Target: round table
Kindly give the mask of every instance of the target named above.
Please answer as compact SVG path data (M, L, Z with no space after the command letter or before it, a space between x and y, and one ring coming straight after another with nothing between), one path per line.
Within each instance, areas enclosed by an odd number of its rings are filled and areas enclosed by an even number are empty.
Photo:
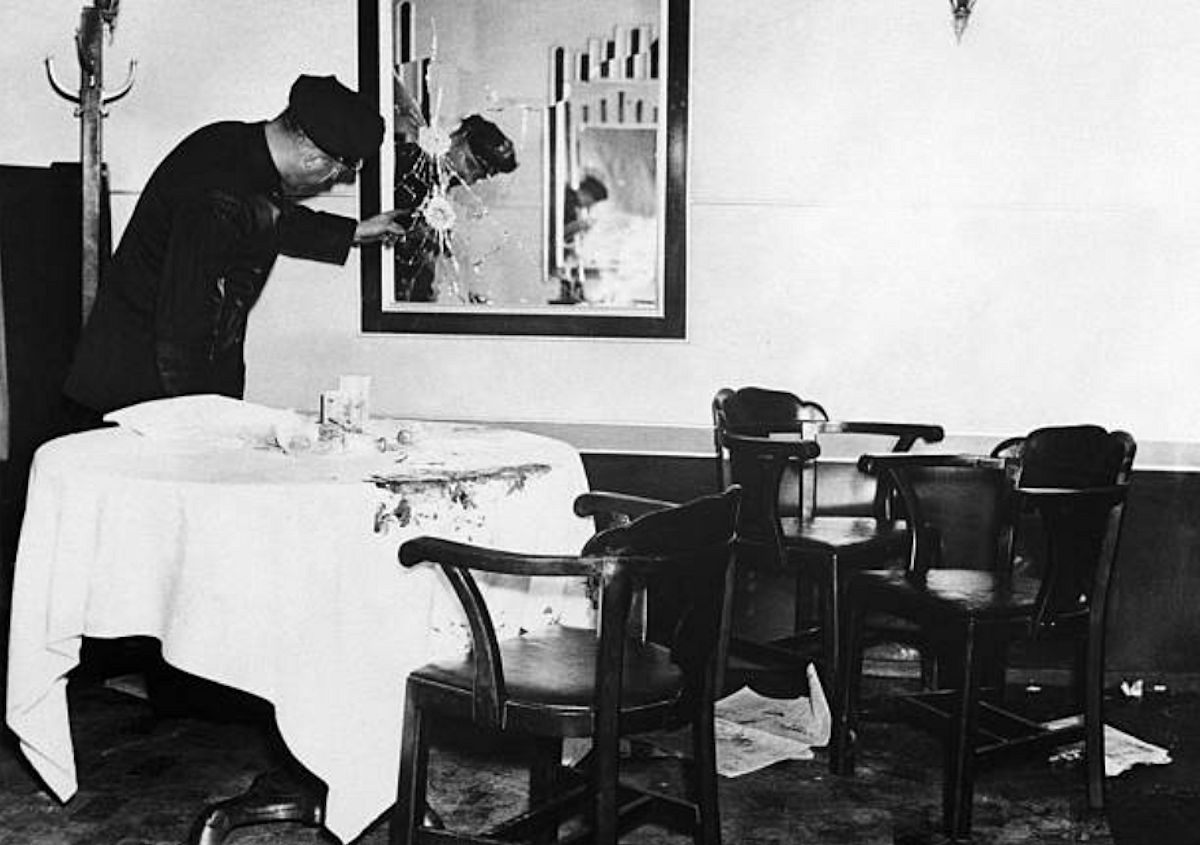
M351 840L394 800L405 677L409 670L468 641L461 612L438 570L400 568L395 552L404 539L425 534L525 552L576 553L592 532L591 523L573 516L572 500L588 487L578 452L564 443L523 432L473 425L376 419L346 447L286 452L253 437L197 436L195 431L138 432L123 425L60 438L44 445L35 456L15 571L8 673L7 718L29 760L61 800L76 792L76 778L66 702L66 674L78 663L81 638L144 635L160 639L165 660L180 669L257 695L273 703L280 732L293 755L328 786L325 825L343 840ZM589 610L582 585L524 579L486 585L500 629L510 632L556 621L587 625Z

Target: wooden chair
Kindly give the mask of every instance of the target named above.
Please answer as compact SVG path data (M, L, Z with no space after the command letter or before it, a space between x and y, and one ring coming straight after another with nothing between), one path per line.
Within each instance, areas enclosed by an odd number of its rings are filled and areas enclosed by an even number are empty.
M1040 753L1066 742L1084 739L1089 802L1095 809L1103 806L1103 694L1105 613L1136 444L1128 434L1090 426L1040 428L1004 450L1017 457L866 455L859 461L864 471L888 476L902 497L915 534L911 556L904 571L885 570L857 572L847 585L844 663L835 697L831 758L835 773L852 774L861 682L863 619L875 610L896 614L919 624L943 669L940 688L905 697L906 711L939 734L944 743L943 824L947 835L957 840L969 836L975 772L981 762L1007 755ZM1085 709L1081 723L1057 731L1005 708L1002 688L1008 643L1024 639L1053 640L1061 638L1075 643ZM1012 571L1014 549L1029 538L1028 517L1037 518L1040 542L1033 552L1037 573Z
M821 441L839 436L879 447L890 442L892 451L906 453L919 441L934 443L944 438L941 426L863 421L832 421L822 405L784 391L747 387L717 391L712 404L718 485L738 483L744 490L736 547L740 597L784 571L790 573L792 591L790 630L756 640L736 633L730 649L739 665L748 664L748 678L767 676L756 685L788 689L788 677L801 680L814 651L826 685L832 688L840 657L842 584L847 572L905 558L909 547L909 531L893 514L886 488L851 462L815 461Z
M468 617L473 643L472 653L463 659L433 662L410 673L407 684L398 800L392 820L392 843L479 843L533 837L538 841L556 841L559 824L582 813L589 841L614 844L621 832L651 820L690 831L698 844L717 845L720 841L713 708L719 654L727 628L729 563L740 491L733 486L724 493L703 497L678 507L611 494L587 493L574 503L579 516L621 512L645 515L599 532L577 556L520 555L422 536L402 545L399 559L405 567L430 562L442 565ZM487 730L526 736L534 751L530 777L530 810L484 834L458 835L424 825L431 721L457 719ZM529 576L583 576L597 580L600 588L599 631L558 626L499 642L471 570ZM643 794L619 781L619 739L624 735L691 726L693 761L690 797ZM684 604L673 644L661 645L630 634L630 610L639 585L649 578L670 579ZM592 737L592 750L584 771L561 767L563 738Z

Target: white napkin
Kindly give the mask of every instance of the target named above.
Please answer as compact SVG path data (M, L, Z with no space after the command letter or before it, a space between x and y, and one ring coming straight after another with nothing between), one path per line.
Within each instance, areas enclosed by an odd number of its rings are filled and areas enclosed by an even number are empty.
M147 401L111 412L104 416L104 420L151 438L210 442L227 442L240 445L277 446L287 451L298 451L310 447L316 438L316 423L293 410L279 409L213 394L202 394Z

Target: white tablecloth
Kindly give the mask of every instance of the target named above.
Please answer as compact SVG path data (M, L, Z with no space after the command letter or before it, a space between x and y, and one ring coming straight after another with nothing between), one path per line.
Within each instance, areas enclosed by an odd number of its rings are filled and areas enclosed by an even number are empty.
M572 499L587 488L579 454L563 443L526 433L449 424L373 421L374 431L391 436L402 425L407 443L395 452L364 448L332 454L282 452L241 443L143 436L119 427L64 437L44 445L35 456L15 573L8 673L7 719L30 762L63 801L77 790L66 698L66 674L78 663L81 637L153 636L161 639L165 660L183 670L261 696L274 704L280 732L294 756L328 785L327 828L345 841L353 838L394 801L406 673L438 653L463 647L462 614L439 572L427 566L405 571L396 561L396 549L407 537L429 534L530 552L577 553L592 527L571 514ZM580 586L549 578L531 587L527 578L515 587L488 587L489 599L502 603L498 621L510 633L567 615L575 624L588 618ZM365 480L380 474L393 479L383 486Z

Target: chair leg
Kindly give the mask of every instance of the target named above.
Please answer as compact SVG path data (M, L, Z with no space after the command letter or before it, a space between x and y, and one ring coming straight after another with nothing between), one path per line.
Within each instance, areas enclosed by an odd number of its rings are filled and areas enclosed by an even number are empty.
M982 658L978 632L975 620L970 620L961 634L962 650L960 697L954 719L947 736L944 750L945 758L943 784L943 820L945 833L955 841L966 839L970 833L976 763L974 740L978 730L979 707L985 662Z
M595 791L594 810L594 845L617 845L619 830L618 818L619 802L618 789L619 767L619 739L615 718L610 725L599 718L593 742L593 787Z
M696 845L720 845L721 839L714 719L713 704L710 698L692 725L693 753L693 797L697 804L698 824L693 836Z
M838 675L841 666L843 642L843 632L842 607L843 593L840 575L840 561L836 553L827 557L822 602L821 636L826 688L838 689Z
M1083 674L1085 687L1084 692L1085 760L1089 808L1096 810L1104 809L1105 755L1103 697L1104 662L1102 635L1093 634L1088 638L1086 664Z
M1082 707L1086 706L1090 681L1089 672L1089 660L1090 638L1074 641L1073 665L1070 682L1074 700Z
M976 659L983 659L983 666L981 680L981 685L983 689L982 698L989 703L998 707L1003 705L1005 700L1008 656L1008 641L1003 638L998 638L996 643L990 645L987 653L978 655Z
M836 674L837 684L834 688L833 727L830 740L830 771L838 775L852 775L854 771L854 759L863 659L863 632L866 610L854 596L852 589L846 593L842 616L841 655L842 663Z
M941 684L937 662L926 644L921 644L919 648L920 680L922 690L933 690L939 688Z
M531 809L539 807L551 799L557 792L561 783L563 744L562 738L548 737L535 737L533 741L530 769L529 786L529 800ZM530 840L534 843L552 843L557 841L559 820L555 817L548 817L546 826Z
M392 812L389 835L389 845L411 845L416 839L415 834L423 819L425 810L428 767L428 727L421 709L415 705L411 689L407 693L402 730L402 741L397 802Z

